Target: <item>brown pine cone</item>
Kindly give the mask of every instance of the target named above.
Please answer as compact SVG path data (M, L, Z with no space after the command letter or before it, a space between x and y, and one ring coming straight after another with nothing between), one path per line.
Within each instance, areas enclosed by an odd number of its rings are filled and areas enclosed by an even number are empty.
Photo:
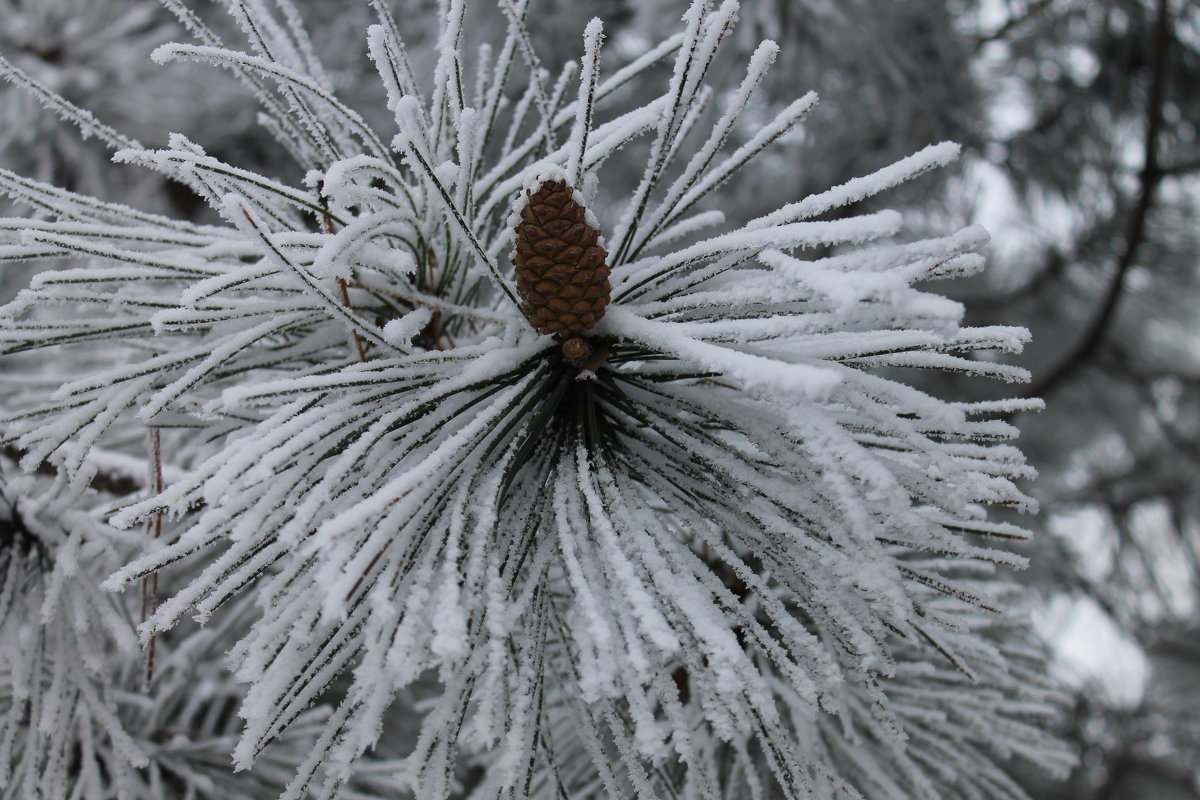
M604 314L610 300L611 288L605 250L598 243L599 231L587 223L585 207L575 201L573 190L565 181L545 181L530 195L520 214L521 219L516 228L516 246L513 258L523 313L540 333L568 337L594 326Z

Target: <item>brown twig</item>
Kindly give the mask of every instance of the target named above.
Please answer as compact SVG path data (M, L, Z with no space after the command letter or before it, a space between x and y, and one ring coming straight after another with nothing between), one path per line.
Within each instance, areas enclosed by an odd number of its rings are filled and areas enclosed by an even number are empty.
M367 360L364 347L357 329L352 329L352 336L359 359L364 362ZM347 281L340 277L337 280L341 292L341 296L344 304L347 308L353 308L349 297Z
M320 199L322 214L319 221L322 232L331 235L335 232L333 219L328 211L328 201L322 192ZM352 337L359 360L363 362L367 360L364 346L359 333L357 329L351 329ZM346 308L353 308L349 295L347 282L344 278L338 277L337 282L340 290L342 302Z
M152 490L155 495L161 493L164 487L161 452L161 437L158 427L151 427L150 432L150 442L152 465ZM156 570L152 575L144 577L142 583L142 598L141 619L142 623L157 610L159 586L159 574ZM145 679L145 683L148 687L153 680L155 665L157 635L152 633L148 643ZM156 511L147 521L147 532L153 531L153 539L160 539L162 531L162 511Z

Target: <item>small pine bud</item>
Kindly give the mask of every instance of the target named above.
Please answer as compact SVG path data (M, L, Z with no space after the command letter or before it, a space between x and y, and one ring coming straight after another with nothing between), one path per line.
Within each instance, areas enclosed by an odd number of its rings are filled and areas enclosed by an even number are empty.
M564 341L562 345L562 351L565 357L572 360L582 359L591 354L592 349L585 339L575 336Z
M574 191L564 180L545 181L528 196L516 228L516 246L513 258L523 313L540 333L570 337L594 326L604 314L610 300L611 288L605 250L599 243L599 230L588 223L586 209L574 199Z

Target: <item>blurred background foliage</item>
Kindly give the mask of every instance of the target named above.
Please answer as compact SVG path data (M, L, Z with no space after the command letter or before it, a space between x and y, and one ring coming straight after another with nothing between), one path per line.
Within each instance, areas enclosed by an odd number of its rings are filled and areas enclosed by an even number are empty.
M719 206L733 222L887 164L931 142L953 138L966 148L960 167L924 177L883 200L904 210L911 228L943 231L951 224L983 222L994 235L989 271L979 277L937 287L965 304L971 324L1023 324L1034 338L1022 360L1035 374L1027 393L1047 399L1046 412L1020 416L1021 445L1042 475L1032 489L1042 504L1039 539L1027 547L1034 565L1024 576L1035 621L1058 655L1056 666L1076 697L1062 728L1080 750L1080 766L1067 784L1043 784L1021 775L1037 798L1181 798L1200 797L1200 312L1200 3L1184 0L746 0L728 60L741 63L763 37L783 45L765 94L783 101L815 88L823 102L804 127L756 164L757 175L722 195ZM154 0L0 0L0 52L52 88L148 146L164 143L170 131L185 131L220 158L264 173L295 173L256 120L254 104L234 80L216 70L152 64L152 47L187 35ZM144 208L200 218L207 213L193 197L150 172L112 165L102 144L83 140L15 88L0 89L0 167ZM551 71L578 54L580 30L591 15L605 18L614 64L675 28L684 0L538 0L531 28ZM366 56L363 32L370 19L365 3L298 2L336 86L372 122L390 116ZM428 60L437 17L435 0L391 0L418 65ZM978 400L978 382L915 377L932 391ZM217 30L232 30L218 1L191 4ZM17 264L0 271L0 298L11 296L27 278ZM477 32L504 23L497 9L474 11ZM741 72L716 69L734 88Z

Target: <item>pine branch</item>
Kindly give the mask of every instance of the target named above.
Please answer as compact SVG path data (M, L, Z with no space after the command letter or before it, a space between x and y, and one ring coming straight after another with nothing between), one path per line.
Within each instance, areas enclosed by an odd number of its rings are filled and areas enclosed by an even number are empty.
M289 798L401 794L444 800L466 774L487 797L844 795L1020 797L1000 763L1013 754L1060 771L1069 757L1041 727L1058 697L1010 616L1014 589L994 573L1027 563L1005 548L1030 536L1021 526L988 518L987 506L1035 507L1018 482L1032 475L998 415L1036 407L1036 400L952 404L903 382L913 368L1022 381L1024 371L974 354L1019 352L1028 338L1019 328L962 326L963 306L923 289L923 282L978 271L986 234L977 227L910 242L897 211L831 215L956 158L958 146L943 143L742 224L702 208L814 107L811 93L777 110L754 105L777 46L763 42L732 91L715 64L737 18L737 2L690 4L683 30L606 78L600 71L601 24L588 25L581 67L565 66L551 85L525 25L525 3L506 4L507 28L470 64L467 3L443 2L430 91L422 94L396 23L378 0L367 44L397 126L390 145L333 92L291 2L231 1L250 52L232 52L176 0L167 2L201 42L159 52L213 60L248 81L308 174L299 185L224 163L181 134L164 149L120 154L187 184L223 216L220 225L180 224L1 174L0 183L50 219L0 223L0 258L42 259L45 271L0 314L0 347L29 379L2 383L4 438L27 463L49 459L82 483L98 446L134 451L149 423L164 473L105 521L146 532L117 535L98 521L46 526L58 569L80 562L61 538L86 529L88 547L129 545L102 562L103 613L129 647L153 645L153 671L135 656L131 674L157 694L130 713L90 678L111 674L99 655L78 693L96 725L51 726L60 753L121 752L95 776L154 774L173 740L143 716L168 712L221 743L239 770L266 765L272 793ZM180 790L203 798L228 788L223 771L188 762ZM386 732L397 715L412 715L405 761L389 763ZM63 479L38 510L56 513L86 496ZM646 103L635 89L667 57L670 78ZM138 618L121 588L145 586L145 620ZM225 652L236 676L214 677L219 660L200 645ZM93 591L91 586L49 581L51 591ZM627 185L621 163L646 156Z

